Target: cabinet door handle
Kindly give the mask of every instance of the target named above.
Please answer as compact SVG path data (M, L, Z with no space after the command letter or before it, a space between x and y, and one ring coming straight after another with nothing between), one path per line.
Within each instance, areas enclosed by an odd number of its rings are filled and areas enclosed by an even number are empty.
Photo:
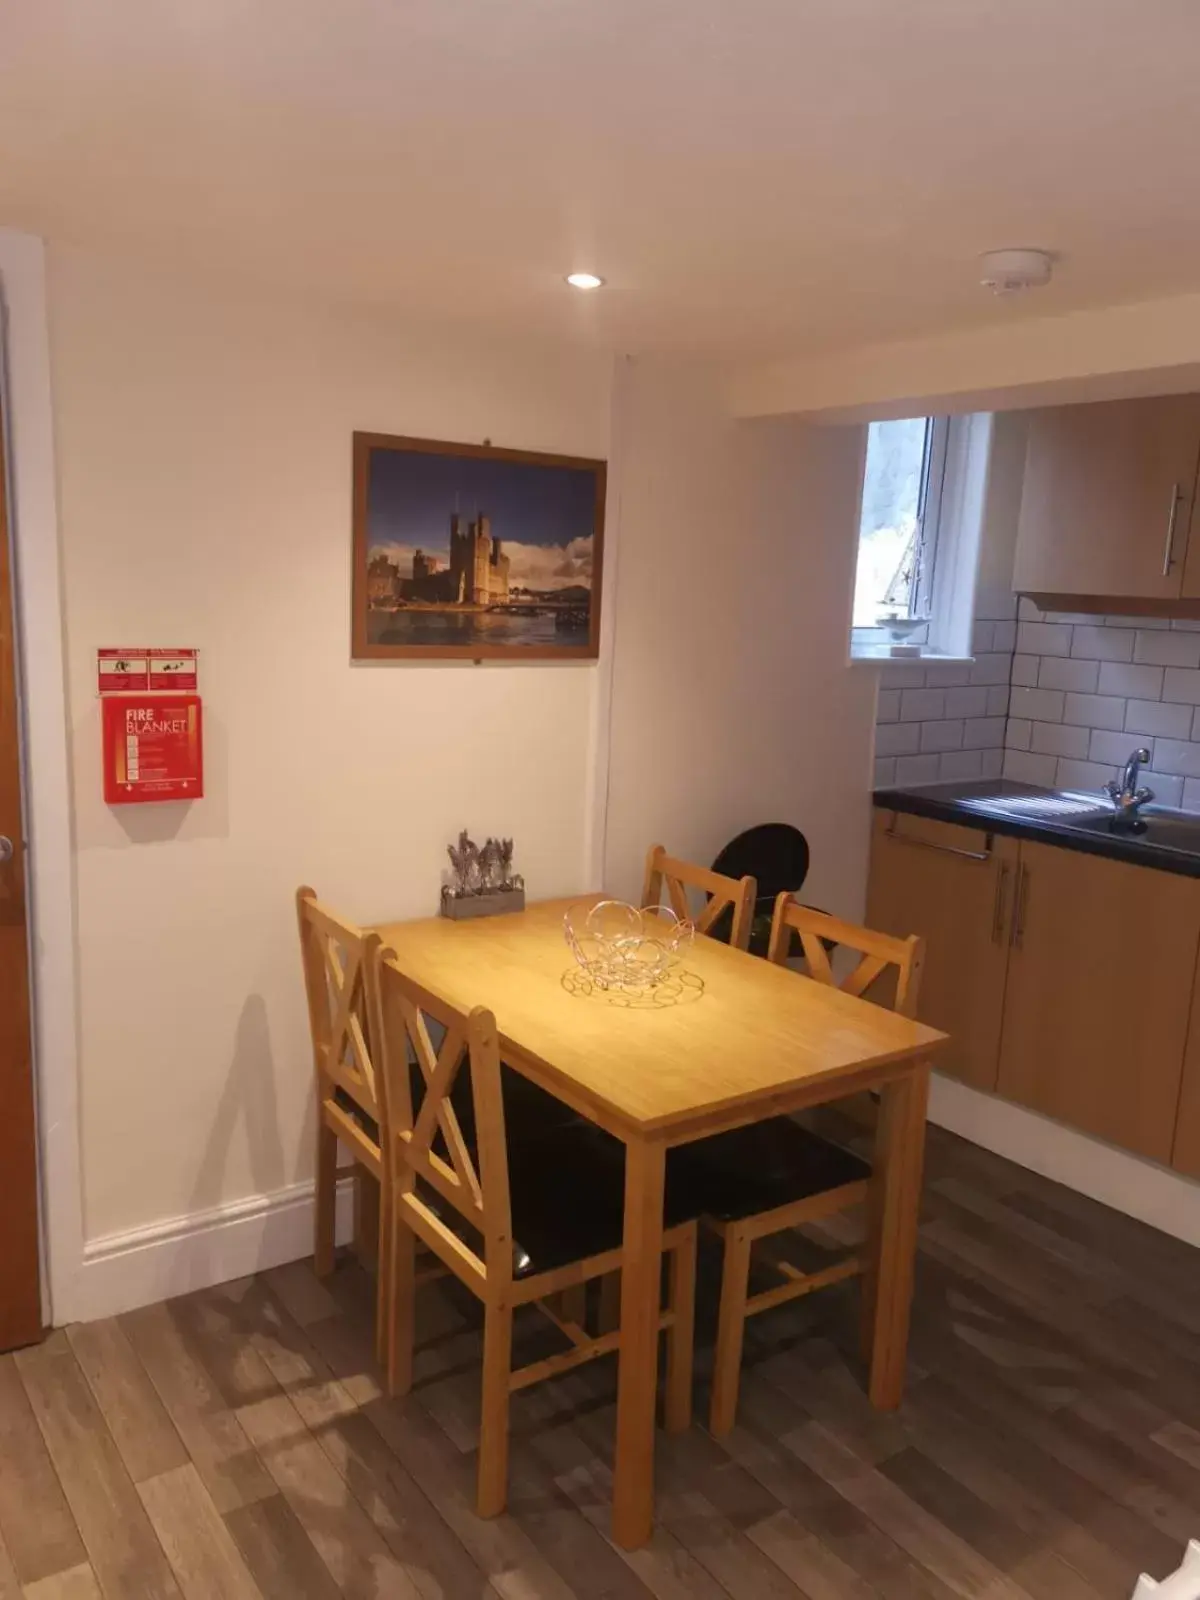
M994 902L992 939L995 944L1004 945L1004 927L1006 918L1008 881L1010 866L1008 862L1002 862L999 869Z
M1028 898L1029 872L1026 866L1022 865L1019 869L1018 883L1011 935L1011 945L1018 950L1023 949L1023 945Z
M1172 488L1162 569L1162 576L1169 576L1173 562L1173 549L1178 516L1179 503L1182 497L1181 484L1174 482Z
M962 848L943 845L901 834L897 831L899 813L893 813L891 821L886 830L887 837L903 844L974 861L983 862L990 860L992 853L992 835L986 835L986 848L981 852L970 851Z

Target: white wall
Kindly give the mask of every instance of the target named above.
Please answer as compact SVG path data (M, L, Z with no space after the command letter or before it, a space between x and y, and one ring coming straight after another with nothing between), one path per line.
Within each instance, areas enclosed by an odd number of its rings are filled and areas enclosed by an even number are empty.
M508 349L391 330L365 319L225 293L73 250L51 249L49 283L74 768L85 1236L91 1238L284 1188L311 1172L309 1067L291 895L303 880L357 919L433 912L446 841L462 826L514 835L532 895L568 893L583 881L589 743L595 667L354 666L349 663L350 434L357 428L605 456L609 445L609 362L591 353ZM102 802L95 648L145 643L198 645L206 716L206 797L202 803L110 811Z
M761 821L786 820L804 829L813 854L805 898L846 914L860 913L864 902L875 673L847 665L848 636L863 439L858 427L815 428L790 420L738 424L725 413L718 378L706 369L637 360L625 365L618 381L621 452L621 542L613 591L617 598L606 882L621 893L637 892L646 847L661 842L675 853L707 862L736 832Z
M311 1139L310 1066L291 900L303 880L360 920L433 911L446 841L461 824L513 834L532 896L556 895L597 883L636 893L645 846L657 838L705 860L740 827L771 817L798 822L814 847L809 895L844 912L862 908L874 678L845 664L862 432L729 421L716 374L647 363L612 363L597 352L506 347L239 292L78 249L50 249L49 295L67 653L77 905L83 1286L57 1298L55 1317L98 1314L304 1251ZM600 665L401 666L349 662L350 433L357 428L612 456L605 644ZM110 810L102 802L95 648L145 642L199 646L206 721L206 799L194 805ZM74 1264L58 1260L55 1283L69 1285Z

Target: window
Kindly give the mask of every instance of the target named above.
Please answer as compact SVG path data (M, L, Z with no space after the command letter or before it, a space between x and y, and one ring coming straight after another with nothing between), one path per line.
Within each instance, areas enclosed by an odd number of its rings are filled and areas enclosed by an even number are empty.
M893 618L911 623L928 621L937 544L938 518L948 419L925 417L872 423L869 428L861 510L853 621L855 628L876 628Z
M869 425L861 502L853 610L852 656L870 658L899 654L967 655L969 648L970 622L991 428L989 415L958 417L922 417L874 422Z

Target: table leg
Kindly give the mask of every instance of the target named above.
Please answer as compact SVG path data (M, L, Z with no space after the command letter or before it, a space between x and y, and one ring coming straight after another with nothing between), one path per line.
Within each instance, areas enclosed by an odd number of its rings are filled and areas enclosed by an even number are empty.
M613 1531L616 1542L625 1549L637 1548L651 1536L654 1507L653 1477L665 1167L665 1148L659 1143L634 1139L627 1142L624 1208L624 1259L621 1287L620 1356L613 1500Z
M871 1210L876 1220L868 1291L873 1305L869 1389L871 1404L881 1409L895 1409L901 1403L905 1379L908 1335L913 1288L924 1152L929 1070L923 1063L882 1090L877 1134Z

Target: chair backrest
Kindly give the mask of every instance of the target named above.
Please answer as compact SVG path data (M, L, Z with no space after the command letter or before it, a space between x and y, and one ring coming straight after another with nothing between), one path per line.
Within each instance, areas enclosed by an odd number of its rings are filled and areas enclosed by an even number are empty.
M814 908L800 905L786 892L776 897L768 959L782 965L789 959L793 933L799 935L810 977L860 998L891 969L895 969L896 987L892 1009L907 1017L915 1017L925 942L919 936L895 937L849 923ZM833 970L827 945L846 948L862 957L839 982Z
M296 895L301 948L315 1065L319 1079L344 1091L366 1114L379 1121L377 1079L368 1037L367 967L369 951L380 939L347 922L319 903L314 889L301 886Z
M697 865L669 856L663 846L657 845L648 852L642 903L643 908L658 908L662 903L665 888L668 906L678 917L692 920L698 933L707 934L727 909L733 914L729 943L745 951L749 942L757 889L753 877L733 879ZM689 899L689 889L705 897L704 903L694 909Z
M810 850L804 834L793 825L785 823L767 823L755 826L739 834L724 847L712 863L713 871L728 877L753 876L757 886L757 901L764 912L771 913L776 897L782 892L799 893L809 872Z
M450 1266L475 1282L511 1278L513 1267L511 1211L498 1037L494 1016L481 1007L465 1014L443 1002L403 974L391 950L377 946L371 953L368 984L382 1090L385 1165L417 1232ZM450 1230L413 1187L413 1177L431 1188L482 1238L481 1255ZM472 1139L467 1140L454 1104L454 1089L464 1071L468 1074L474 1113ZM421 1102L414 1110L410 1064L415 1060L423 1087ZM429 1023L444 1031L435 1048Z

